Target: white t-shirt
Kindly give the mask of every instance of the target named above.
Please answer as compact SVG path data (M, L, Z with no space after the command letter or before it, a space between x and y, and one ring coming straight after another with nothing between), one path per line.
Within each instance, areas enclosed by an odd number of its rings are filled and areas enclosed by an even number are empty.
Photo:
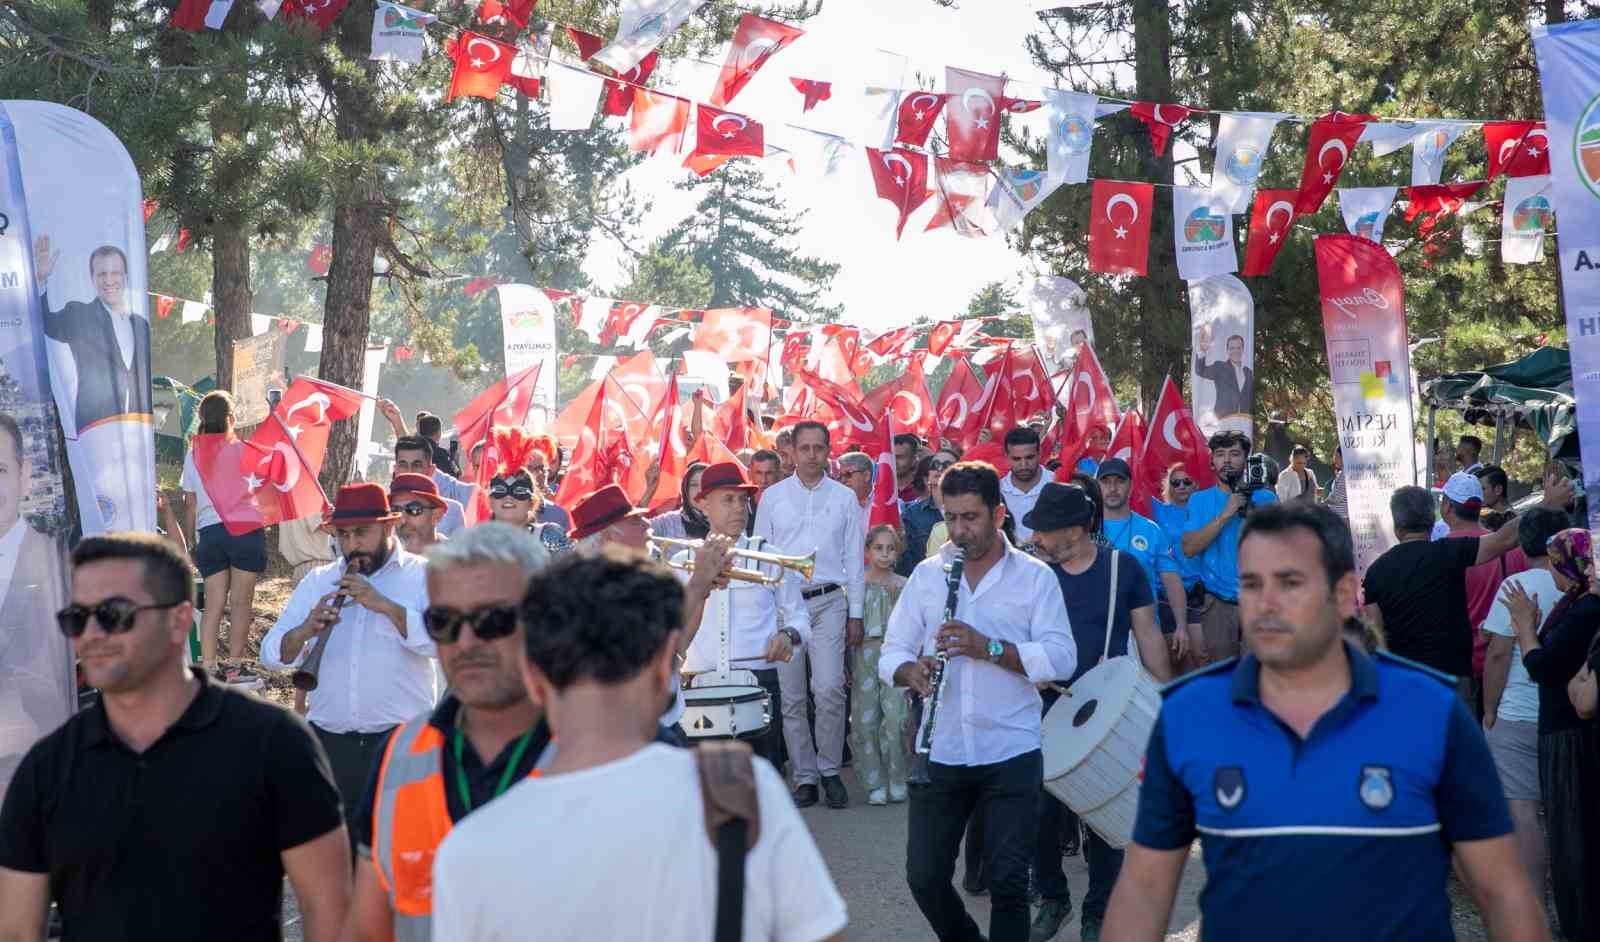
M194 462L192 451L185 454L184 463L179 485L183 491L195 495L196 505L196 535L203 527L221 523L221 519L203 485Z
M1538 691L1525 668L1508 609L1500 595L1506 586L1517 584L1531 596L1538 595L1540 609L1547 615L1562 594L1556 586L1551 574L1545 569L1533 569L1510 575L1505 578L1492 606L1485 618L1482 628L1485 632L1513 638L1513 646L1506 684L1497 711L1497 719L1524 722L1536 722L1539 714Z
M715 923L716 856L706 832L698 769L691 751L653 743L626 758L579 772L526 780L458 824L440 845L434 871L433 942L522 942L527 939L646 940L662 942L702 942L712 937ZM845 906L783 782L768 763L754 762L761 819L759 839L747 857L743 939L747 942L816 942L841 932L848 920Z

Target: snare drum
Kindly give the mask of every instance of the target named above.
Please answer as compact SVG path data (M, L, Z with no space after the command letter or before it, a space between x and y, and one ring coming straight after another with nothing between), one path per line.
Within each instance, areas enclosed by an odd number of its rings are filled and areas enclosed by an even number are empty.
M1159 687L1133 657L1116 657L1101 663L1078 679L1045 715L1041 728L1044 789L1074 811L1111 846L1121 848L1131 841L1137 808L1143 757L1160 705Z
M755 739L767 731L771 723L770 695L760 685L733 683L727 681L755 678L747 671L736 671L728 675L706 674L694 679L706 682L703 686L689 686L683 690L685 709L679 725L689 739Z

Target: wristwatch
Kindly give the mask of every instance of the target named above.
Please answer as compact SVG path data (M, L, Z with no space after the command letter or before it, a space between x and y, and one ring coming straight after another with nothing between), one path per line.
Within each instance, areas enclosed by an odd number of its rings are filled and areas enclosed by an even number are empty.
M988 641L987 652L989 661L996 664L1003 657L1004 651L1004 643L997 639L992 639Z
M797 629L787 626L779 630L783 634L790 640L793 647L799 647L802 642L801 636Z

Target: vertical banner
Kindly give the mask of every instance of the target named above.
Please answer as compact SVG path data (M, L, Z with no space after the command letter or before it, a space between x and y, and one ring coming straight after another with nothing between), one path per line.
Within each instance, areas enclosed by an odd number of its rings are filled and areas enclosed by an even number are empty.
M1191 404L1193 416L1206 437L1225 429L1241 431L1255 441L1253 433L1253 340L1254 302L1247 286L1236 275L1225 274L1187 284L1193 335L1193 360L1191 364Z
M235 405L235 425L240 428L255 426L265 420L269 412L266 396L268 389L282 386L286 383L284 368L288 335L279 330L269 330L254 337L233 341L233 380L232 393Z
M369 345L365 350L362 387L363 400L357 415L357 442L355 465L363 480L369 480L369 462L375 450L372 435L375 417L375 410L382 368L387 359L388 347L384 345Z
M9 101L2 104L15 128L33 257L33 280L42 310L50 390L57 405L83 533L155 529L154 434L144 220L140 179L126 150L109 130L82 112L45 102Z
M559 374L555 312L553 304L542 289L522 284L505 284L497 286L501 309L506 376L512 376L537 362L542 363L534 396L535 407L542 411L541 422L548 423L555 417L556 385Z
M1585 491L1591 533L1600 525L1600 20L1584 20L1552 26L1536 25L1532 32L1544 97L1551 182L1550 202L1557 219L1556 243L1567 329Z
M65 603L68 508L63 478L64 454L48 380L42 310L33 282L29 218L17 152L15 130L4 108L0 108L0 798L4 793L24 753L40 738L62 724L75 709L72 649L50 618Z
M1048 371L1052 373L1072 367L1079 344L1095 345L1094 330L1084 291L1076 282L1065 278L1045 275L1036 277L1027 285L1024 303L1032 322L1034 338Z
M1358 574L1396 541L1388 502L1395 489L1415 482L1414 418L1411 401L1411 374L1401 272L1383 246L1358 236L1337 234L1317 236L1315 249L1326 344L1348 500L1348 516L1354 539Z

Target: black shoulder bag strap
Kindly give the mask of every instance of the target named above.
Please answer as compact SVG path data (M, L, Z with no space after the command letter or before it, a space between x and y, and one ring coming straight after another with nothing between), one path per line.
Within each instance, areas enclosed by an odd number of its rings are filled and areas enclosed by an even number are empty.
M699 744L695 749L701 782L707 833L717 855L717 895L714 942L741 942L745 889L745 857L759 837L759 812L751 750L748 744L733 740L714 740Z

